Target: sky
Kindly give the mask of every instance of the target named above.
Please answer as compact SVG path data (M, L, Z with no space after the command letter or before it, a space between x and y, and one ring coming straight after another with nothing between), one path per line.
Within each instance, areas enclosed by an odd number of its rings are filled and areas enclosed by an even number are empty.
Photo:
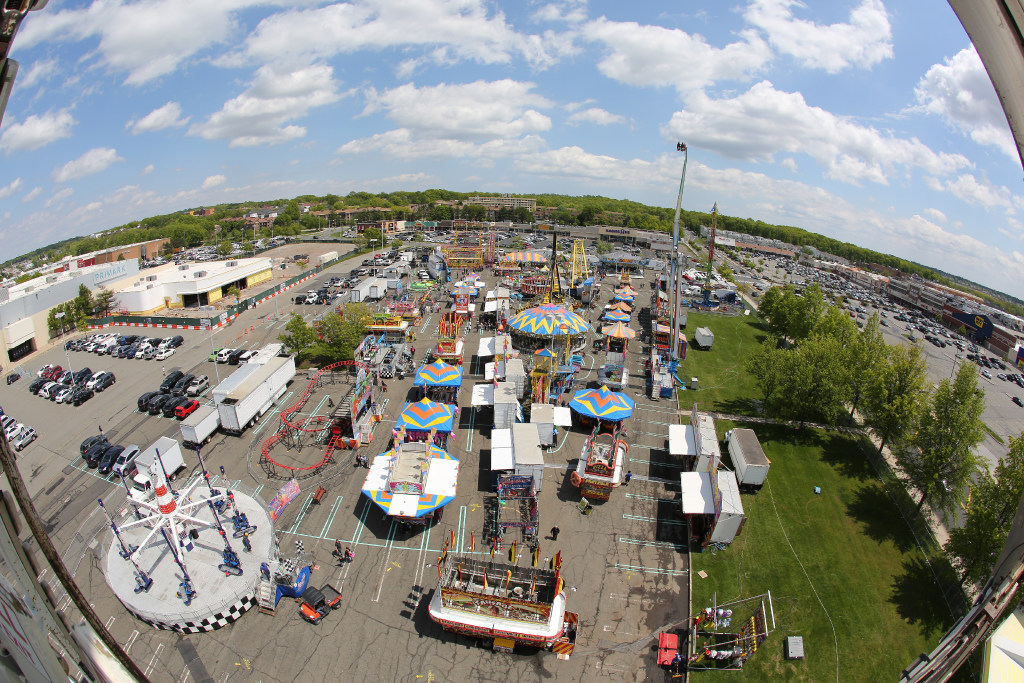
M684 163L675 143L688 144L684 208L763 220L802 228L941 269L1024 299L1024 200L1021 163L993 87L966 33L948 4L940 0L767 0L654 2L430 0L93 0L53 0L25 20L9 54L21 65L0 131L0 261L58 240L173 211L224 202L256 201L315 194L443 188L458 191L600 195L674 207Z

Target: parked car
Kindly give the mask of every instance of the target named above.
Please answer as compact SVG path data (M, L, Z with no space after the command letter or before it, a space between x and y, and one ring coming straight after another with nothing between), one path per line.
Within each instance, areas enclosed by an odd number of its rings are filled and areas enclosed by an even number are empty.
M86 367L79 370L74 373L74 379L73 383L77 385L81 385L87 382L92 376L92 372L90 368Z
M45 378L50 371L55 367L53 364L47 364L43 366L37 372L37 378Z
M54 400L57 393L66 386L58 382L52 382L47 385L40 391L39 395L50 400Z
M113 467L113 471L123 473L127 476L135 470L135 462L142 449L135 445L128 445L117 457Z
M179 335L175 335L169 339L169 344L168 344L171 348L175 349L179 347L183 344L184 340L183 336Z
M84 455L89 449L98 443L107 443L108 441L107 437L102 434L98 434L85 438L80 446L80 453Z
M16 451L21 451L38 437L35 429L30 427L24 427L18 436L8 442Z
M1021 407L1024 407L1024 401L1018 396L1012 396L1012 401L1016 404Z
M193 400L183 396L172 396L172 399L167 401L162 405L161 410L164 417L175 417L177 408Z
M223 349L223 347L219 347L211 353L208 357L208 362L216 362L218 355Z
M176 396L183 396L187 388L195 378L195 375L191 374L186 374L177 381L172 388L171 393Z
M12 372L7 375L6 379L6 383L9 385L19 380L21 376L18 372Z
M105 371L100 371L92 376L86 384L85 387L95 390L97 385L103 378L108 373Z
M54 399L55 403L66 403L70 402L75 390L73 387L65 386L58 391Z
M191 396L198 396L205 392L209 387L209 378L205 375L201 375L196 377L188 386L186 390L186 395Z
M220 363L224 363L228 362L230 355L235 352L235 349L229 348L222 348L217 352L216 362Z
M63 372L59 378L55 378L55 381L57 381L64 385L68 385L72 384L74 375L70 370Z
M170 393L175 384L186 374L179 370L174 370L166 375L160 386L160 392Z
M111 446L106 440L94 443L91 447L82 454L83 458L90 467L96 467L104 452Z
M156 352L154 356L154 360L162 361L172 356L174 352L174 348L168 346L163 348Z
M147 405L147 409L150 415L158 415L161 411L166 402L175 398L171 394L165 393L160 393L153 396L149 401Z
M239 356L238 360L238 364L243 364L247 363L249 359L253 357L257 352L253 350L246 350Z
M120 445L114 445L107 449L103 454L98 464L98 473L104 475L109 474L112 470L119 456L125 451L125 447Z
M151 391L143 394L138 398L137 403L137 407L139 411L143 411L148 410L148 403L151 398L157 394L162 392Z
M43 378L39 378L32 381L29 386L28 389L30 393L35 394L49 381Z
M98 392L102 391L116 382L116 376L110 371L103 373L102 378L94 385L93 389Z
M198 400L185 398L186 402L184 403L178 404L174 412L176 418L183 419L192 414L200 405Z
M229 355L227 360L228 364L233 365L237 365L241 356L247 351L244 349L236 349Z
M15 422L4 428L4 434L9 443L13 442L25 427L22 423Z
M75 406L79 406L94 396L94 391L86 387L81 387L76 390L72 397L72 404Z

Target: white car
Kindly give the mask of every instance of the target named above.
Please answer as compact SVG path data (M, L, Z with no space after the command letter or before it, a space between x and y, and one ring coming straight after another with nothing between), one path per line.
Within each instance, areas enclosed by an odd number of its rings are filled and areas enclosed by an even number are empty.
M95 389L97 385L102 379L106 372L102 371L95 374L90 378L86 384L87 389Z
M38 437L35 429L30 427L23 427L19 434L13 440L9 440L10 445L18 451L22 450Z
M13 442L25 427L22 423L13 423L4 429L4 433L9 443Z
M157 352L154 357L156 361L161 361L166 359L170 357L174 353L174 349L170 347L164 347Z
M54 399L55 403L66 403L70 402L74 392L74 390L71 386L58 391Z

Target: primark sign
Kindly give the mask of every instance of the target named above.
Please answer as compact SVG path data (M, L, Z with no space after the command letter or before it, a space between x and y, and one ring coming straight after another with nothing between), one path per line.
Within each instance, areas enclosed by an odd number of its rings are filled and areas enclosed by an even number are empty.
M118 262L95 271L91 273L92 281L95 286L111 280L130 276L138 273L138 260L134 260L128 261Z

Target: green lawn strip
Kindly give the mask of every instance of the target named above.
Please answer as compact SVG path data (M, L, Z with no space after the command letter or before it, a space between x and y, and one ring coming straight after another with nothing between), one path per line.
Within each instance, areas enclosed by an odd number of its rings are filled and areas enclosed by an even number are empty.
M757 426L756 431L772 464L767 485L758 494L742 496L747 522L731 549L693 555L693 611L703 608L716 590L719 603L772 591L777 630L748 663L742 675L744 680L834 681L836 674L835 643L829 621L783 535L779 519L834 624L838 642L840 679L861 681L892 680L922 651L928 651L953 622L909 530L860 452L856 437L820 431ZM788 635L803 635L807 659L799 663L783 660L783 640ZM705 580L695 574L700 569L710 574ZM736 425L719 423L722 432ZM820 496L814 493L815 485L822 488Z
M767 335L762 323L755 315L745 316L733 316L689 311L686 329L687 338L692 343L694 332L698 327L707 327L716 335L711 351L702 351L690 346L677 374L689 386L691 377L699 377L699 389L695 392L683 392L682 402L688 409L696 399L702 410L744 415L756 415L755 407L750 398L761 396L752 376L744 368L745 359L764 339Z

